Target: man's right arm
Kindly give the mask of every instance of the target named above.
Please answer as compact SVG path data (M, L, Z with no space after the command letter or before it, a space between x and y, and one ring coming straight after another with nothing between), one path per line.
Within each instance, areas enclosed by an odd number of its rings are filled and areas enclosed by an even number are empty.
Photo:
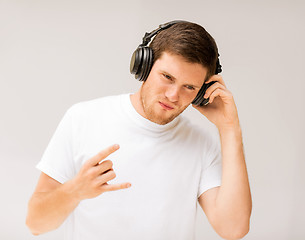
M113 164L110 160L102 161L104 159L112 153L119 149L119 145L112 145L86 161L76 176L76 177L62 184L42 172L37 185L37 186L28 204L28 211L26 223L29 228L34 235L38 235L55 229L59 227L69 215L78 205L81 200L96 197L104 192L128 188L132 185L130 183L114 184L109 184L106 182L115 178L116 176L112 168Z
M77 199L73 193L73 184L71 180L63 184L60 183L55 180L42 172L39 179L37 186L28 204L28 213L26 223L29 228L34 235L38 235L45 232L58 228L73 210L76 208L80 201L81 200Z

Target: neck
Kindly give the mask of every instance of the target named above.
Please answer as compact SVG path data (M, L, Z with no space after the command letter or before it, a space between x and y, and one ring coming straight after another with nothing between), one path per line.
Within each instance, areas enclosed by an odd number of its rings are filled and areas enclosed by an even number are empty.
M138 113L145 118L146 118L146 115L144 111L141 97L141 89L140 89L134 94L130 95L131 102L133 106Z

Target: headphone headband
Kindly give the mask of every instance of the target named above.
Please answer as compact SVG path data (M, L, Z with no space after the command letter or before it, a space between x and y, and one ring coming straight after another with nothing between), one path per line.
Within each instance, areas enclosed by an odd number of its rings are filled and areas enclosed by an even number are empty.
M143 38L143 40L142 44L139 45L139 47L147 46L147 45L151 40L151 38L161 31L168 28L177 23L181 22L185 22L187 21L179 20L175 20L167 23L161 24L160 23L159 28L158 28L149 33L146 32Z

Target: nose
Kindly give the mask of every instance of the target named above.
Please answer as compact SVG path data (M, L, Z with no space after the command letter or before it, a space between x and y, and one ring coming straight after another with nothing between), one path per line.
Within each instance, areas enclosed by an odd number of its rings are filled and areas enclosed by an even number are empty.
M174 85L175 84L171 85L172 86L168 87L165 93L165 95L169 101L173 102L177 102L179 99L179 87Z

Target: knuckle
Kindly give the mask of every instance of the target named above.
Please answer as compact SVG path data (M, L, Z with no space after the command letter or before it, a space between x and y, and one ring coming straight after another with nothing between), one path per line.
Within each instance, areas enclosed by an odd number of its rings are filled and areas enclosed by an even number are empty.
M108 173L111 178L115 178L116 177L116 173L112 170L108 172Z
M94 170L93 171L95 176L97 176L101 174L101 171L99 167L94 167Z
M86 172L86 176L89 178L93 178L93 177L96 173L95 169L93 168L89 168Z
M109 185L108 184L104 184L100 186L100 187L102 191L102 192L106 192L109 191Z
M104 161L100 164L106 165L108 167L109 165L110 169L113 165L113 162L110 160L106 160Z
M87 161L84 163L83 164L80 169L80 172L84 172L88 170L90 167L89 161Z
M96 190L98 190L100 185L100 181L97 179L95 179L92 183L92 187Z
M109 160L105 160L107 161L102 162L99 167L100 171L102 172L106 172L112 169L113 165L113 163Z
M110 168L114 167L113 166L113 162L109 160Z
M110 160L106 160L105 163L106 163L108 168L108 165L111 169L113 165L113 162Z
M104 176L102 175L98 177L98 182L100 187L107 186L107 183L108 179Z
M88 176L92 174L92 168L88 168L88 169L85 170L87 171L84 171L84 175Z

